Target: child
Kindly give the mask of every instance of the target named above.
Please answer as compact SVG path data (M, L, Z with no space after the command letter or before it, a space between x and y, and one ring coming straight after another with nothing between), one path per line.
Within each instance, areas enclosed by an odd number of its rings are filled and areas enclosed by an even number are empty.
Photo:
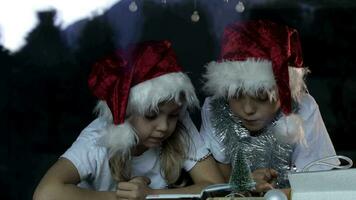
M215 159L219 162L218 166L224 175L226 181L236 180L247 189L253 189L257 192L264 192L272 188L289 188L287 172L295 167L300 170L309 163L327 156L335 155L335 151L324 124L317 104L313 98L308 92L304 82L304 78L308 71L303 65L301 46L297 31L291 28L265 20L255 20L257 21L238 22L227 26L223 35L220 61L208 63L204 88L212 97L206 98L202 111L202 123L201 132ZM314 166L311 170L326 169L320 166ZM334 160L333 164L338 164L338 160ZM252 178L248 175L252 171ZM288 194L288 189L284 190Z
M143 199L149 194L172 193L196 193L209 184L223 182L223 178L220 174L214 160L210 155L191 120L186 110L187 107L199 106L193 86L187 76L181 72L181 67L177 64L176 56L168 41L151 41L142 43L129 49L125 52L119 51L114 55L95 64L89 78L89 86L92 91L100 100L96 108L100 116L83 130L79 137L73 144L49 170L38 185L34 194L34 199L106 199ZM189 172L194 182L191 186L172 189L168 189L169 185L174 183L178 178L182 168Z

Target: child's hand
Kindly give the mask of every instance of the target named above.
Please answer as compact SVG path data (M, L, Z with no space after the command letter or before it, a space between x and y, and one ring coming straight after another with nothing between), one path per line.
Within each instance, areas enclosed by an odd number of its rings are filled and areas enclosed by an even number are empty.
M151 189L147 186L150 184L150 180L146 177L134 177L134 178L127 182L119 182L117 188L116 195L118 199L129 199L144 200L147 195L150 194Z
M273 169L264 168L260 168L252 172L252 176L254 180L256 183L256 192L265 192L269 190L274 188L274 182L278 175L277 171Z

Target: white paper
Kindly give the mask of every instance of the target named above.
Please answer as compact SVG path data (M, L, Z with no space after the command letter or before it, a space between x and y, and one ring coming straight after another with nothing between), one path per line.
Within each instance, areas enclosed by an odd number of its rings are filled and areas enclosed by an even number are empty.
M306 200L304 199L313 200L336 200L356 200L356 169L340 169L338 170L319 171L313 172L308 172L292 173L288 175L291 186L292 192L292 199L295 200Z

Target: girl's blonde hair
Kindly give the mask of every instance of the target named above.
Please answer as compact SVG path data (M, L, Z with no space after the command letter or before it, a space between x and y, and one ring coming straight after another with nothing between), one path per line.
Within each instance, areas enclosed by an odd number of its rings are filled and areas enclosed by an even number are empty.
M180 175L184 160L188 157L187 149L190 149L191 144L191 139L187 133L187 131L183 124L178 120L175 130L171 136L164 141L161 146L160 153L161 174L166 180L168 184L172 184L176 182ZM110 158L109 161L110 170L113 177L117 182L122 181L127 181L131 178L130 159L130 155L124 154L126 155L116 155ZM187 148L181 148L185 146Z

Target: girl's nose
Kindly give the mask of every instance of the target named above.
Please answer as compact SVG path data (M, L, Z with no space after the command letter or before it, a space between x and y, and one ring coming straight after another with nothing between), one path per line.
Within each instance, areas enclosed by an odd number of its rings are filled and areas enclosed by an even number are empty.
M163 132L168 130L168 118L166 117L160 117L162 118L158 119L157 126L157 130L161 131Z

